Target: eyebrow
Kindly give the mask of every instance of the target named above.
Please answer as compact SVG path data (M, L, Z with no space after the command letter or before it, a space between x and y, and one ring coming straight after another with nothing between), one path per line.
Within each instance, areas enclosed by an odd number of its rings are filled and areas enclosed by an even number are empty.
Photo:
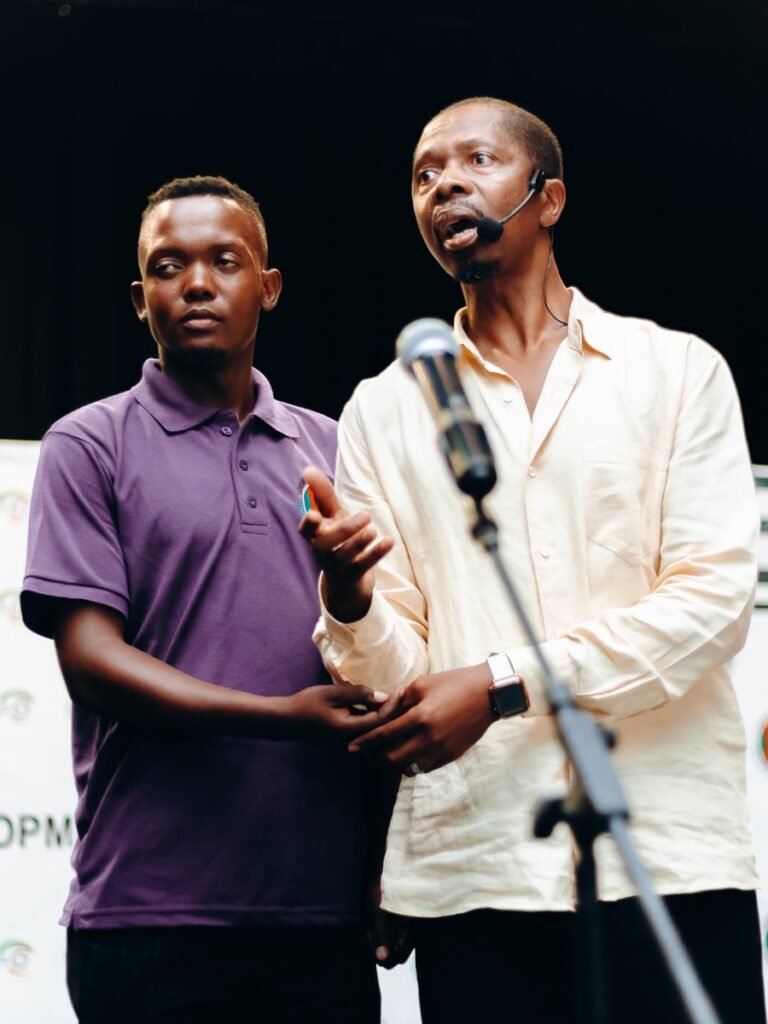
M478 147L476 146L489 147L495 145L486 137L477 136L466 139L460 141L459 146L464 149ZM415 166L426 159L433 159L436 153L439 153L439 148L428 147L419 153L418 146L414 153L413 164Z
M189 249L188 244L177 244L167 243L161 240L159 244L147 248L148 255L169 254L185 254ZM243 247L248 248L248 244L245 239L230 238L214 242L206 247L206 251L211 252L224 249L237 248Z

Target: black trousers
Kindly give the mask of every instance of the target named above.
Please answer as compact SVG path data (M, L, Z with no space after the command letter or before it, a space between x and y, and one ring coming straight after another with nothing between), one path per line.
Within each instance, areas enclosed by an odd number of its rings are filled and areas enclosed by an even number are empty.
M340 1024L380 1024L380 1001L374 959L362 930L347 928L269 928L182 927L176 928L132 928L109 930L68 930L67 979L71 999L80 1024L241 1024L317 1024L323 1020Z
M574 913L479 911L442 918L415 921L416 961L423 1024L464 1024L475 1021L485 1024L577 1024L579 958L574 946L577 933ZM766 1024L761 969L761 941L755 893L727 890L666 897L666 903L723 1024ZM689 1024L689 1020L651 938L636 898L599 904L605 972L605 992L610 1024Z

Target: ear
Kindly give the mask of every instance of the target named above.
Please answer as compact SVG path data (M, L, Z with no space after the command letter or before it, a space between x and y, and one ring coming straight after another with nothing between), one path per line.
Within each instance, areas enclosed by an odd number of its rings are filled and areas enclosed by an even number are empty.
M542 227L549 228L553 227L560 218L565 205L566 197L565 185L561 179L547 179L541 194L541 202L540 223Z
M141 321L146 322L147 316L146 304L143 289L143 285L141 281L133 281L130 286L131 298L132 303L138 317Z
M274 309L278 302L282 288L282 276L280 271L275 268L266 269L262 274L262 293L261 306L263 310L268 311Z

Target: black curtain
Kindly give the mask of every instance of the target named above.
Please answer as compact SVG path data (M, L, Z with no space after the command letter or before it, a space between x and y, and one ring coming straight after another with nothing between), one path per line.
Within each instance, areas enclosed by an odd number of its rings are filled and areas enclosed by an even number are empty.
M470 95L499 95L528 107L551 124L564 146L569 202L555 242L563 278L612 311L643 316L705 337L727 357L741 393L754 462L768 462L768 424L762 411L761 350L765 335L762 247L764 224L767 14L758 2L549 3L538 8L450 3L270 4L98 1L64 4L31 1L2 8L0 57L4 134L1 168L4 201L2 331L5 371L0 377L0 437L38 438L55 418L81 404L131 386L154 344L129 307L128 283L136 276L135 249L138 220L147 193L172 176L200 173L226 174L259 198L267 220L273 264L282 269L286 285L278 310L262 319L256 362L271 378L279 397L337 415L358 379L377 373L392 357L395 336L410 319L431 314L450 319L461 296L423 249L409 206L409 154L425 121L446 103Z

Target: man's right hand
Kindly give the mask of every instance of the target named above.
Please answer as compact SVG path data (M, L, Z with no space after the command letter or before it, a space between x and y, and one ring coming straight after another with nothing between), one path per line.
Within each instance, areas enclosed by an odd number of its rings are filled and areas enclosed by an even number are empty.
M343 622L352 622L363 618L369 609L374 587L373 567L392 549L393 541L388 537L378 537L367 513L349 511L341 504L330 480L318 468L310 466L304 470L304 479L313 492L317 508L306 513L299 527L301 535L309 542L325 575L327 593L328 609L335 618Z
M337 683L307 687L286 698L285 731L287 738L300 738L313 741L327 741L352 739L369 730L388 721L398 711L401 701L400 692L388 698L385 693L346 683Z

